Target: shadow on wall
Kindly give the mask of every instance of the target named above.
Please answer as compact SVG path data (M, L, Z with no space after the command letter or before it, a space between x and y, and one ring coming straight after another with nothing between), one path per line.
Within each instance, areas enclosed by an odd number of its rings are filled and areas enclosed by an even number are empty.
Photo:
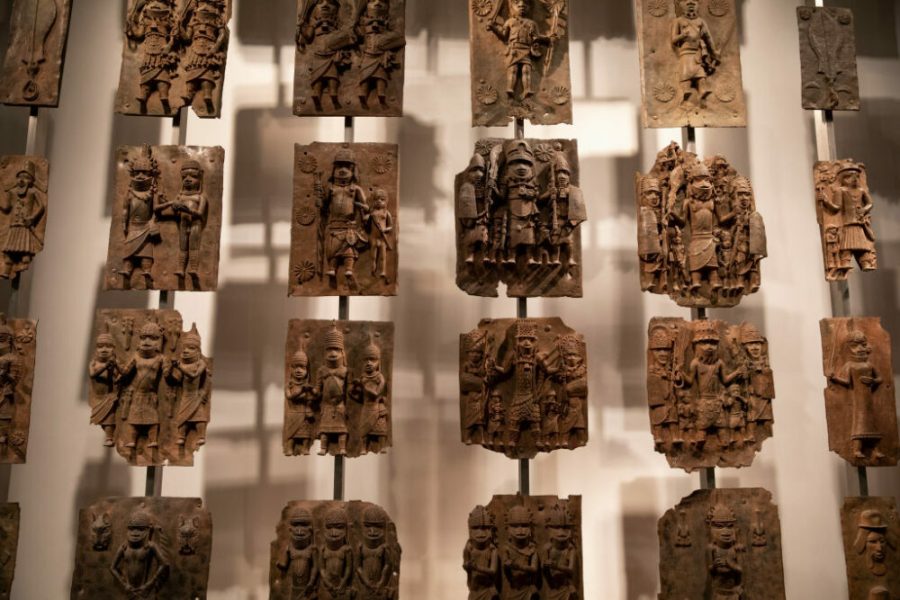
M120 146L129 145L143 145L149 140L158 140L160 136L160 126L163 119L151 118L136 118L132 116L121 115L111 112L109 116L112 122L109 147L111 151L106 159L108 165L107 169L106 200L104 204L103 217L110 217L114 203L116 190L117 151Z
M862 98L860 113L843 112L836 114L835 129L838 150L841 158L853 158L866 164L870 191L879 197L875 201L886 201L897 207L900 202L900 100L883 98L874 99Z
M400 155L400 205L404 208L412 208L424 210L424 223L430 226L436 223L437 206L448 199L444 188L435 181L434 176L440 156L440 151L437 141L437 127L427 124L412 116L407 116L399 122L398 140Z
M895 14L898 6L896 0L871 0L867 2L851 3L855 19L855 29L857 33L866 31L866 35L856 35L856 41L858 57L895 58L900 56L900 47L898 43ZM842 7L851 4L844 0L828 0L825 5Z

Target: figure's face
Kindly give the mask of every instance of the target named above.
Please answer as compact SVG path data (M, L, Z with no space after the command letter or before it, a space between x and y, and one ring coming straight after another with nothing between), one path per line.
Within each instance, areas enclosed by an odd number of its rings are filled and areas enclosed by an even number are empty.
M375 208L379 209L383 209L386 207L387 199L384 194L377 194L374 200L374 204Z
M487 547L492 537L491 527L486 526L469 527L469 537L475 546L481 549Z
M727 522L713 522L711 525L712 537L714 544L722 548L729 548L734 545L736 541L735 536L734 524Z
M139 353L144 357L151 357L155 355L159 352L161 338L157 335L145 333L141 333L139 340Z
M511 4L511 8L513 16L524 17L528 16L530 8L530 4L528 0L512 0Z
M474 184L480 184L484 180L485 174L485 169L478 167L469 169L469 181Z
M744 345L746 349L748 354L754 359L761 359L763 352L763 343L758 341L751 341Z
M21 190L26 190L32 186L34 182L34 178L27 171L23 171L18 173L16 177L16 187Z
M557 186L561 188L565 188L569 186L570 182L570 174L564 171L557 172Z
M304 548L310 545L312 541L313 532L311 523L303 518L299 520L295 520L290 523L290 533L294 546Z
M385 537L385 523L368 522L364 524L364 536L366 544L369 548L374 548L383 544Z
M129 526L127 529L127 537L129 544L133 547L143 546L149 538L149 528L141 526Z
M336 162L334 165L334 178L338 181L344 183L351 181L353 174L353 168L351 163L341 162Z
M336 347L330 347L326 349L326 361L328 362L329 366L334 367L339 365L343 356L343 352L340 348Z
M548 533L552 543L558 548L563 548L567 546L571 538L571 532L568 527L560 526L551 526L553 527L548 527L549 531Z
M386 0L369 0L367 3L367 11L370 16L382 16L388 12L388 4Z
M475 349L467 351L467 359L469 364L476 365L480 364L483 360L483 351L479 349Z
M315 10L316 16L321 19L333 19L337 17L338 6L331 0L327 0L319 3Z
M751 206L752 197L752 193L747 189L743 188L739 188L736 192L736 197L738 205L743 211L749 210Z
M886 560L886 542L885 535L879 532L870 532L867 537L866 542L866 551L867 555L873 562L882 563Z
M379 371L380 367L380 358L373 356L365 356L364 369L366 374L371 375Z
M644 206L655 208L659 207L661 203L661 195L659 191L653 190L648 190L644 192L642 197Z
M510 171L513 176L519 179L529 179L533 178L533 167L530 163L523 161L514 161L510 166Z
M859 184L859 173L855 171L847 171L842 175L842 179L845 186L853 188L857 187Z
M527 544L530 540L532 533L531 525L526 523L510 523L508 526L508 533L513 542L520 546Z
M345 543L347 532L347 526L345 522L330 522L326 524L326 529L325 534L326 540L331 547L340 547Z
M819 203L823 202L826 198L826 194L827 186L823 184L816 185L816 199Z
M681 5L684 15L688 18L692 19L697 18L698 14L698 4L697 0L682 0Z
M195 363L199 358L201 353L199 344L192 342L187 342L182 345L181 359L185 363Z
M671 348L657 348L651 350L652 355L656 364L662 367L666 367L669 365L672 353Z
M691 181L691 187L693 191L693 195L702 199L707 199L711 196L713 189L710 177L704 173L693 177Z
M102 341L96 344L96 355L97 359L103 362L106 362L112 358L114 350L113 344L108 342Z
M860 361L867 361L871 353L871 350L866 339L860 339L858 340L853 340L850 344L850 353L853 358Z
M517 349L521 355L522 354L530 355L533 351L535 344L535 339L528 337L523 337L516 340Z
M132 181L135 187L142 189L146 189L152 181L152 173L148 170L140 169L142 170L134 170L132 173Z
M582 358L580 353L576 351L572 350L568 350L564 355L564 359L565 365L569 368L576 368L580 366L582 362Z
M492 409L502 409L502 401L501 397L499 393L496 393L491 396L490 403Z
M292 363L291 368L291 376L295 381L299 381L303 380L307 377L308 371L308 365L300 361Z
M185 191L196 192L200 190L201 178L199 170L190 169L182 172L182 186Z
M712 358L716 355L718 348L718 342L711 340L702 340L696 343L696 348L701 357L708 359Z

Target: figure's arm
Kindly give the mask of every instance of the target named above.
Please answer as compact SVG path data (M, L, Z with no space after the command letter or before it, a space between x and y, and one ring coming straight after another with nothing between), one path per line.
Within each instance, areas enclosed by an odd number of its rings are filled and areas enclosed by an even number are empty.
M523 570L530 573L537 573L539 570L539 563L537 553L533 553L530 557L527 566Z
M150 555L156 559L158 566L146 583L141 586L142 590L153 589L166 571L169 565L164 560L156 545L152 543L149 546Z
M510 30L509 22L503 22L498 18L496 18L487 25L487 30L492 32L503 41L508 41Z
M710 31L705 22L701 26L700 36L706 43L708 53L713 60L718 61L719 59L718 51L716 49L715 44Z
M385 227L382 233L387 234L393 230L393 217L390 211L386 211L386 216Z
M352 552L347 548L345 546L344 559L345 565L344 572L339 589L346 589L349 585L353 572L354 560Z
M286 571L289 569L291 562L290 549L285 549L276 563L277 568L282 571Z
M29 217L28 222L30 227L33 228L37 226L44 214L46 209L45 203L44 203L39 194L32 193L32 198L34 205L34 210Z
M119 547L112 563L110 566L110 570L115 579L120 583L126 591L131 591L132 587L125 578L123 574L119 570L119 564L123 558L124 554L124 544Z
M849 368L844 364L837 372L829 376L830 380L835 383L847 387L849 387L851 383Z
M868 191L862 190L861 200L862 204L861 209L863 215L868 215L871 211L873 207L873 203L870 195Z
M671 29L670 36L672 42L672 46L677 49L680 44L686 39L687 35L682 33L680 23L678 17L673 21Z

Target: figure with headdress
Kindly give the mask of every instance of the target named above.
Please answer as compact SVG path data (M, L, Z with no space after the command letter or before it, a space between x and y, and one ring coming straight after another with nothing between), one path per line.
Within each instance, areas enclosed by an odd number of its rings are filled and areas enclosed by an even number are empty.
M543 56L544 48L555 43L558 33L552 31L550 36L542 33L539 24L531 18L532 0L506 0L510 16L505 20L500 17L498 9L492 19L487 25L487 29L492 32L506 45L507 71L507 87L506 92L509 99L527 100L535 94L534 71L539 68L538 60Z
M394 245L391 241L391 235L394 231L394 218L387 206L388 200L388 194L386 190L377 187L372 193L373 204L368 214L368 223L369 239L372 252L372 261L371 274L379 277L388 283L387 266L387 255L393 250Z
M565 273L569 273L570 268L578 265L574 250L575 232L580 225L587 220L585 201L582 190L571 183L571 168L564 152L556 151L552 160L549 190L541 198L541 202L547 206L548 219L541 227L546 230L545 235L552 249L551 264L562 265L562 255L566 256Z
M746 357L747 375L748 408L747 413L748 442L755 442L757 429L771 424L774 420L772 401L775 395L773 371L769 364L768 352L766 346L767 342L757 328L749 324L744 324L741 329L741 344Z
M121 272L125 289L131 288L132 277L136 275L141 285L135 288L151 289L154 284L151 270L154 263L154 249L161 239L157 218L160 206L165 204L165 198L159 190L159 182L160 172L157 161L152 155L150 146L144 146L141 155L129 163L130 182L124 206L123 223L124 242L122 246L123 252L123 266Z
M367 107L370 96L374 92L379 102L383 106L387 104L387 88L393 71L402 66L396 53L406 45L402 32L391 31L392 25L390 15L390 0L359 0L360 12L356 27L356 34L360 41L359 99L362 107Z
M718 272L719 268L715 235L717 220L715 209L714 191L708 168L704 163L697 161L688 168L687 177L688 184L685 201L681 211L676 209L670 214L678 226L690 225L690 240L687 251L687 269L690 274L690 292L698 293L702 284L708 281L714 293L722 287Z
M735 513L726 505L721 503L717 503L709 509L706 520L710 536L710 540L707 546L707 564L709 572L711 593L710 600L740 600L744 598L743 577L743 568L741 564L740 555L745 549L737 538Z
M324 95L329 97L335 109L341 109L340 87L343 74L351 67L352 61L349 49L355 42L353 32L343 30L339 19L340 5L338 0L306 0L297 25L296 42L301 50L308 46L313 51L309 61L310 82L313 100L318 110L322 110L322 99Z
M486 444L489 448L496 449L503 449L506 445L504 434L506 426L506 412L503 404L502 395L499 390L494 389L489 392L487 411L487 427Z
M865 332L858 330L849 331L845 342L847 359L828 377L831 382L847 390L852 408L851 438L853 446L854 458L865 459L871 457L874 461L885 457L884 453L879 449L879 445L884 436L879 427L876 410L874 393L884 380L870 360L872 350Z
M820 223L823 241L824 258L826 277L829 281L837 280L845 277L847 272L842 265L840 244L843 225L843 217L840 205L833 201L835 176L833 163L821 162L815 165L815 197L820 216Z
M21 375L20 361L15 346L15 337L13 329L9 324L5 315L0 314L0 449L5 449L9 442L16 411L17 386Z
M465 443L469 444L486 442L485 435L485 423L487 416L487 401L486 342L487 336L484 331L476 329L466 335L464 340L466 357L461 369L460 379L461 393L464 398L464 405L463 426L465 430Z
M540 573L539 554L534 539L534 518L528 507L516 505L508 510L506 524L508 539L504 546L502 555L503 561L504 600L535 600L538 596L538 588L540 581Z
M858 521L858 532L854 542L854 549L858 555L864 556L867 569L875 576L882 577L888 573L888 566L891 562L888 557L888 552L895 549L895 541L889 537L887 522L881 512L875 509L861 511Z
M351 586L354 570L354 559L352 549L348 541L349 520L346 509L336 506L326 512L324 522L324 547L320 549L321 563L319 592L318 596L319 600L353 600L354 592Z
M647 387L651 426L655 445L658 451L667 443L678 444L683 442L679 419L676 392L676 387L683 382L673 363L673 352L674 340L665 328L657 328L651 331L649 343L650 360L648 366Z
M9 278L28 268L34 256L43 249L44 236L41 224L46 215L47 202L46 191L37 183L35 162L26 159L21 169L17 172L15 185L5 191L0 197L0 212L10 216L9 225L0 248L4 255L4 263L0 272L0 276Z
M214 91L221 83L224 71L229 37L226 15L226 0L189 0L180 22L180 37L185 46L182 67L186 81L186 93L184 100L186 105L191 105L199 92L208 115L215 114Z
M714 74L721 61L709 27L699 14L699 0L678 0L677 5L681 13L672 21L671 36L672 47L679 58L679 79L681 91L681 105L687 104L696 93L700 108L705 108L707 99L713 90L707 79Z
M288 546L281 554L276 562L277 568L289 578L290 600L316 600L316 595L320 565L319 551L315 544L313 524L313 517L309 510L302 507L292 507L287 516L290 535L290 540Z
M568 512L564 506L554 505L548 509L545 525L549 541L542 546L540 553L540 562L546 593L547 600L575 600L578 596L578 588L576 584L578 573L578 551L573 538L572 526Z
M318 426L320 444L319 455L326 455L332 450L335 455L346 455L348 432L347 411L346 400L348 392L348 375L343 334L334 323L327 333L325 341L325 360L316 373L316 394L320 401L320 410Z
M162 549L152 537L156 528L153 517L145 509L138 509L130 517L127 527L127 539L118 549L110 567L112 574L130 600L157 600L158 591L169 575L170 565Z
M492 263L493 259L489 251L490 245L488 225L490 218L490 204L485 185L486 167L484 158L477 151L472 157L465 174L465 178L459 189L459 207L458 212L460 224L463 230L462 241L465 257L465 262L471 264L475 262L476 253L483 252L483 263Z
M762 217L756 210L751 183L747 178L741 176L734 179L732 183L734 206L733 242L734 246L733 263L733 274L736 280L730 294L739 295L747 292L754 293L759 289L761 281L760 268L761 260L767 256L767 245L765 227Z
M649 176L641 178L639 183L640 205L638 228L638 251L641 264L640 278L642 290L660 293L666 291L666 271L664 261L666 257L664 247L665 241L665 231L663 225L662 200L662 191L659 179Z
M114 339L108 331L103 331L96 337L94 355L89 366L89 376L91 380L91 424L101 426L105 435L104 446L113 447L117 423L117 413L119 405L118 382L120 373L119 366L115 351Z
M385 451L389 430L390 415L387 405L387 396L388 390L385 376L381 370L381 349L372 338L363 353L363 374L351 383L350 398L362 404L359 418L361 441L366 452L378 453Z
M315 415L315 404L318 399L315 386L312 382L308 355L304 349L300 348L291 357L289 365L289 378L286 388L286 397L284 431L285 454L289 456L294 455L308 455L313 442L316 438Z
M396 566L387 543L387 515L380 507L373 505L366 508L363 513L363 542L358 545L356 554L358 562L356 569L357 578L362 584L358 598L362 600L393 600L394 596L390 585Z
M159 325L151 320L147 320L139 331L138 347L122 369L120 382L122 397L122 417L127 426L124 441L124 448L137 452L139 440L147 439L146 449L156 449L159 444L160 418L159 411L159 397L160 387L165 370L165 360L162 354L162 332Z
M468 600L499 600L499 591L498 587L500 572L499 557L495 541L495 527L492 515L484 506L479 505L470 513L468 518L469 538L465 546L463 557L463 567L467 574L467 583L469 591Z
M561 404L560 445L565 448L574 448L584 445L587 441L586 409L588 389L586 355L584 341L579 335L569 334L561 337L556 341L561 362L553 377L561 383L562 400Z
M694 356L683 377L686 386L693 390L697 400L695 428L701 436L696 442L701 446L705 441L705 434L714 434L722 441L726 441L725 436L728 426L728 419L724 408L726 388L734 381L746 375L746 367L740 367L731 373L727 373L725 364L719 354L720 334L714 323L703 320L695 322L692 338Z
M851 160L840 161L830 200L826 198L825 209L841 215L840 249L841 269L845 272L850 271L854 258L864 272L877 269L877 256L875 246L875 237L871 221L872 199L867 188L862 182L864 175L864 166Z
M507 207L508 215L508 226L505 263L514 264L520 254L525 256L529 265L537 264L536 247L536 228L539 217L537 202L540 190L536 176L534 164L534 153L526 140L515 140L507 144L505 150L505 173L499 190L502 197L501 204Z
M180 447L185 446L188 436L192 432L196 434L196 447L203 446L206 441L206 431L210 416L210 388L211 372L208 361L201 353L201 339L194 323L191 329L180 337L181 352L180 359L173 360L169 363L166 374L167 381L178 389L177 410L174 416L178 434L176 444Z
M153 94L157 95L165 113L169 113L171 109L169 95L172 80L176 75L178 64L177 47L178 39L174 0L136 0L127 20L125 33L130 46L139 48L143 61L140 67L140 92L136 98L140 104L141 113L147 113L147 104Z
M181 190L173 201L160 203L155 211L161 216L172 216L177 223L179 235L179 250L177 267L175 273L181 281L188 277L195 285L199 285L199 271L200 267L202 234L206 223L209 203L204 191L204 172L199 162L192 159L183 162L180 169L181 179Z

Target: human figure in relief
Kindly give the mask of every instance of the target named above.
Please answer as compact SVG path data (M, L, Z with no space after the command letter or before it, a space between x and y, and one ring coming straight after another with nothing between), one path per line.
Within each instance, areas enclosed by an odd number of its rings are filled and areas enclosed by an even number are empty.
M325 455L333 448L336 455L346 455L347 438L349 434L346 403L348 391L349 377L346 359L343 333L334 324L326 335L325 346L325 363L319 367L316 376L316 394L320 400L320 410L318 426L320 444L319 455Z
M136 289L152 289L154 283L151 270L154 263L154 248L161 241L159 227L156 221L161 205L165 204L165 197L158 191L160 173L156 159L152 157L150 146L144 146L141 155L129 163L130 181L124 205L123 224L124 241L122 246L123 252L123 265L121 273L123 280L123 287L128 290L132 285L133 276L137 277Z
M96 338L94 355L89 367L89 373L92 389L92 403L91 424L100 425L105 435L104 445L108 447L114 446L119 404L118 382L120 374L120 368L115 353L115 347L112 335L107 332L101 332Z
M284 575L289 577L290 600L315 600L319 575L320 565L319 551L314 542L313 516L307 509L301 507L291 508L287 517L290 533L289 545L278 558L276 566Z
M578 589L576 585L578 570L578 551L572 538L572 530L566 509L560 506L550 507L545 526L550 540L542 546L540 553L540 561L543 580L547 590L546 600L576 600L578 596Z
M296 36L297 45L301 48L310 47L312 51L309 68L312 97L317 110L322 110L323 97L328 97L336 110L341 107L340 93L342 76L351 67L352 59L349 48L353 43L353 37L342 33L339 18L340 5L338 0L307 0L304 10L300 13Z
M391 585L396 566L386 541L387 515L379 506L368 506L363 513L363 542L357 546L357 565L356 572L358 580L362 584L358 598L362 600L392 600L394 596Z
M126 424L126 432L124 438L124 447L136 451L140 440L147 439L146 449L157 449L160 427L159 402L159 392L165 369L165 360L162 354L162 334L158 324L148 320L139 330L139 346L122 369L121 377L122 409L122 416Z
M402 66L395 52L405 45L403 36L391 31L390 6L389 0L361 0L360 4L365 8L359 18L356 30L360 46L360 68L358 94L361 106L368 107L370 97L374 93L381 106L387 106L387 88L393 71Z
M477 253L481 251L483 263L493 263L493 257L491 257L489 235L490 207L484 184L486 172L486 168L484 158L476 152L472 157L463 182L459 191L459 215L460 223L464 232L462 239L465 257L465 262L471 264L475 262Z
M36 165L30 160L26 160L23 166L16 175L16 184L0 195L0 212L10 216L7 232L0 244L4 257L3 263L0 267L0 277L10 278L29 267L35 255L43 249L44 239L38 228L46 214L47 202L46 192L39 187L36 178Z
M884 380L869 359L872 351L866 336L862 331L854 330L847 335L845 344L847 349L848 358L829 378L831 382L846 389L852 406L851 437L855 459L871 458L877 460L885 457L884 453L879 449L879 445L884 436L879 427L875 409L874 393Z
M181 40L185 47L182 67L186 78L186 94L183 99L186 105L191 105L199 93L208 114L215 114L214 91L221 82L225 66L228 37L225 12L226 8L225 0L197 0L189 2L179 25Z
M464 549L463 566L467 574L467 583L469 591L468 600L499 600L500 565L498 552L494 539L495 530L492 517L484 506L477 506L468 516L469 538Z
M353 600L354 592L351 586L354 570L354 561L353 552L348 542L348 533L349 525L347 512L342 508L336 507L331 509L326 513L324 521L325 531L325 545L320 551L321 562L319 596L319 600Z
M543 34L537 22L530 18L532 7L532 0L508 0L509 18L505 20L497 16L487 24L487 29L492 32L506 45L507 69L507 96L511 99L527 100L535 94L534 83L535 75L534 71L539 68L539 60L543 55L545 48L555 42L557 34L549 35Z
M538 596L538 588L540 580L540 569L538 552L533 535L533 517L530 511L524 506L514 506L508 511L506 522L508 540L504 546L502 555L503 563L504 600L536 600Z
M464 423L466 444L481 443L485 440L485 426L487 403L486 340L486 334L478 329L467 334L464 342L466 355L460 374L461 392L465 398Z
M351 383L350 398L361 404L360 417L360 433L365 451L375 453L384 451L389 431L389 411L387 407L387 386L386 379L381 370L381 349L371 339L363 353L363 374Z
M210 371L208 361L201 355L201 341L195 323L190 331L181 336L181 358L171 361L167 370L167 381L178 389L177 410L175 417L177 432L176 444L181 447L185 446L189 434L193 432L196 436L195 444L199 447L205 445L207 425L210 419L210 400L209 389Z
M679 59L679 77L682 105L687 104L696 94L698 105L705 109L707 97L713 92L707 78L715 73L717 67L720 63L719 55L708 25L699 15L699 0L677 0L681 14L673 20L671 31L671 44Z
M316 388L310 375L308 354L302 349L296 352L290 359L290 373L286 391L287 407L285 417L284 433L285 437L285 450L288 455L308 455L316 435L314 406L317 399Z
M707 546L707 563L711 586L711 600L740 600L744 598L743 575L743 567L741 561L741 554L746 549L738 542L736 530L736 519L732 510L724 504L716 504L710 509L706 520L710 535L710 540Z
M158 588L169 574L170 564L161 548L152 538L154 527L153 517L141 508L130 516L127 528L127 539L118 549L110 567L111 572L130 600L158 600Z
M169 94L172 79L177 72L178 60L175 46L178 42L174 0L136 0L127 20L125 33L130 47L139 47L139 54L144 58L140 68L140 92L136 98L140 104L141 113L147 113L147 105L151 97L156 94L162 106L164 113L169 113L171 109Z
M372 261L371 274L379 277L387 283L388 279L387 270L388 254L394 250L394 245L391 240L391 235L394 230L394 220L393 216L387 207L388 196L385 190L377 188L373 191L373 205L369 212L369 234L372 251Z
M0 450L5 450L8 446L16 411L16 399L17 393L16 389L20 378L20 361L15 346L15 335L13 329L8 323L5 315L0 314Z

